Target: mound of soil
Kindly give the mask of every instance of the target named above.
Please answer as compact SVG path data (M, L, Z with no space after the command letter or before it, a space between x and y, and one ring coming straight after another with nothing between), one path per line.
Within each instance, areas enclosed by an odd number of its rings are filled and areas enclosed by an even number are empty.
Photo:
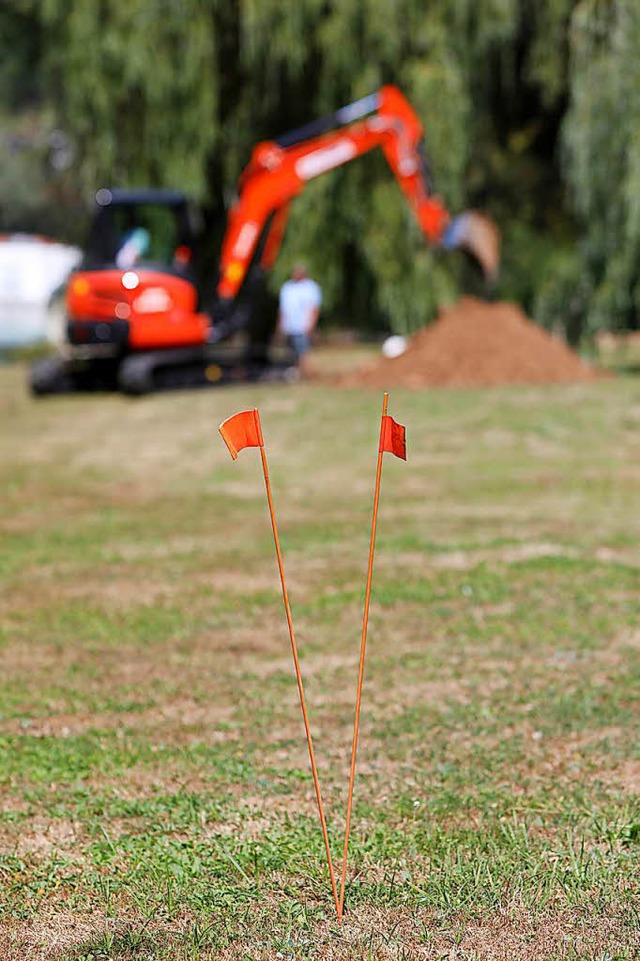
M471 387L510 384L562 383L591 380L599 376L597 371L585 363L565 344L528 319L518 307L509 303L487 303L473 297L465 297L452 307L443 309L434 323L418 332L410 339L405 353L395 358L381 358L373 364L352 373L340 381L344 386L399 387L417 388L435 386Z

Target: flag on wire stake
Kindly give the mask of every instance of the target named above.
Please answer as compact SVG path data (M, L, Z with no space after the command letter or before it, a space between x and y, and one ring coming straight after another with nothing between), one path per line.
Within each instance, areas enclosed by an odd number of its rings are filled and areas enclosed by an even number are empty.
M233 459L237 459L238 452L244 448L253 446L262 448L264 444L262 435L261 426L258 410L254 409L241 412L229 418L219 427L219 431L223 438Z
M285 610L288 627L301 708L308 747L309 756L326 854L328 868L336 911L340 915L337 889L331 856L327 829L306 705L300 666L285 578L284 567L280 547L260 419L258 410L254 409L237 413L223 422L219 427L219 431L233 459L237 459L238 452L247 447L259 447L261 456L267 498L274 540Z
M406 432L404 427L387 414L388 400L388 393L384 392L375 484L371 532L360 652L350 770L343 855L338 912L338 919L342 918L344 906L349 838L353 797L361 704L367 634L377 521L383 454L389 452L406 461Z
M405 427L397 422L391 417L387 415L383 415L382 420L380 444L380 452L392 452L396 457L406 461L406 434Z

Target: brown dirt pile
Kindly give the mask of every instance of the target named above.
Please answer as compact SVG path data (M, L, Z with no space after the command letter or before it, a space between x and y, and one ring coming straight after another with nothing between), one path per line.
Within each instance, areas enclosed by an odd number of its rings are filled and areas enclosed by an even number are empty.
M435 386L470 387L509 384L563 383L590 380L599 376L597 371L585 363L562 342L528 319L518 307L509 303L487 303L473 297L464 297L453 306L442 310L436 322L413 335L404 354L396 358L381 358L371 365L356 371L340 380L344 386L399 387L417 388Z

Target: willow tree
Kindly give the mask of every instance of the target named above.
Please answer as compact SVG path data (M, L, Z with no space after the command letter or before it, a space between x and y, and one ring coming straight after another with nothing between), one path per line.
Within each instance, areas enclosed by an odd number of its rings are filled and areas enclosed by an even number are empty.
M563 130L564 172L582 231L582 238L571 270L557 280L559 288L570 294L572 285L581 297L580 308L590 329L637 326L640 319L640 6L636 0L582 0L575 10L571 23L570 103Z
M78 160L77 171L85 187L93 189L102 183L171 185L179 184L199 199L206 194L205 160L219 133L213 122L218 94L218 75L215 65L216 50L207 4L192 0L175 3L164 0L73 0L42 0L42 18L49 35L44 66L49 96L56 106L61 121L74 137Z

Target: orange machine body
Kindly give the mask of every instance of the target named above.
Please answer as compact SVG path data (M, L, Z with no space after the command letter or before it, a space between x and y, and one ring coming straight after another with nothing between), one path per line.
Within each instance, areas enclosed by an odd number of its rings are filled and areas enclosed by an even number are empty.
M197 310L198 294L195 285L188 279L142 265L126 270L116 268L80 271L74 274L67 288L66 299L69 339L78 346L89 343L120 345L134 351L205 344L211 318Z

